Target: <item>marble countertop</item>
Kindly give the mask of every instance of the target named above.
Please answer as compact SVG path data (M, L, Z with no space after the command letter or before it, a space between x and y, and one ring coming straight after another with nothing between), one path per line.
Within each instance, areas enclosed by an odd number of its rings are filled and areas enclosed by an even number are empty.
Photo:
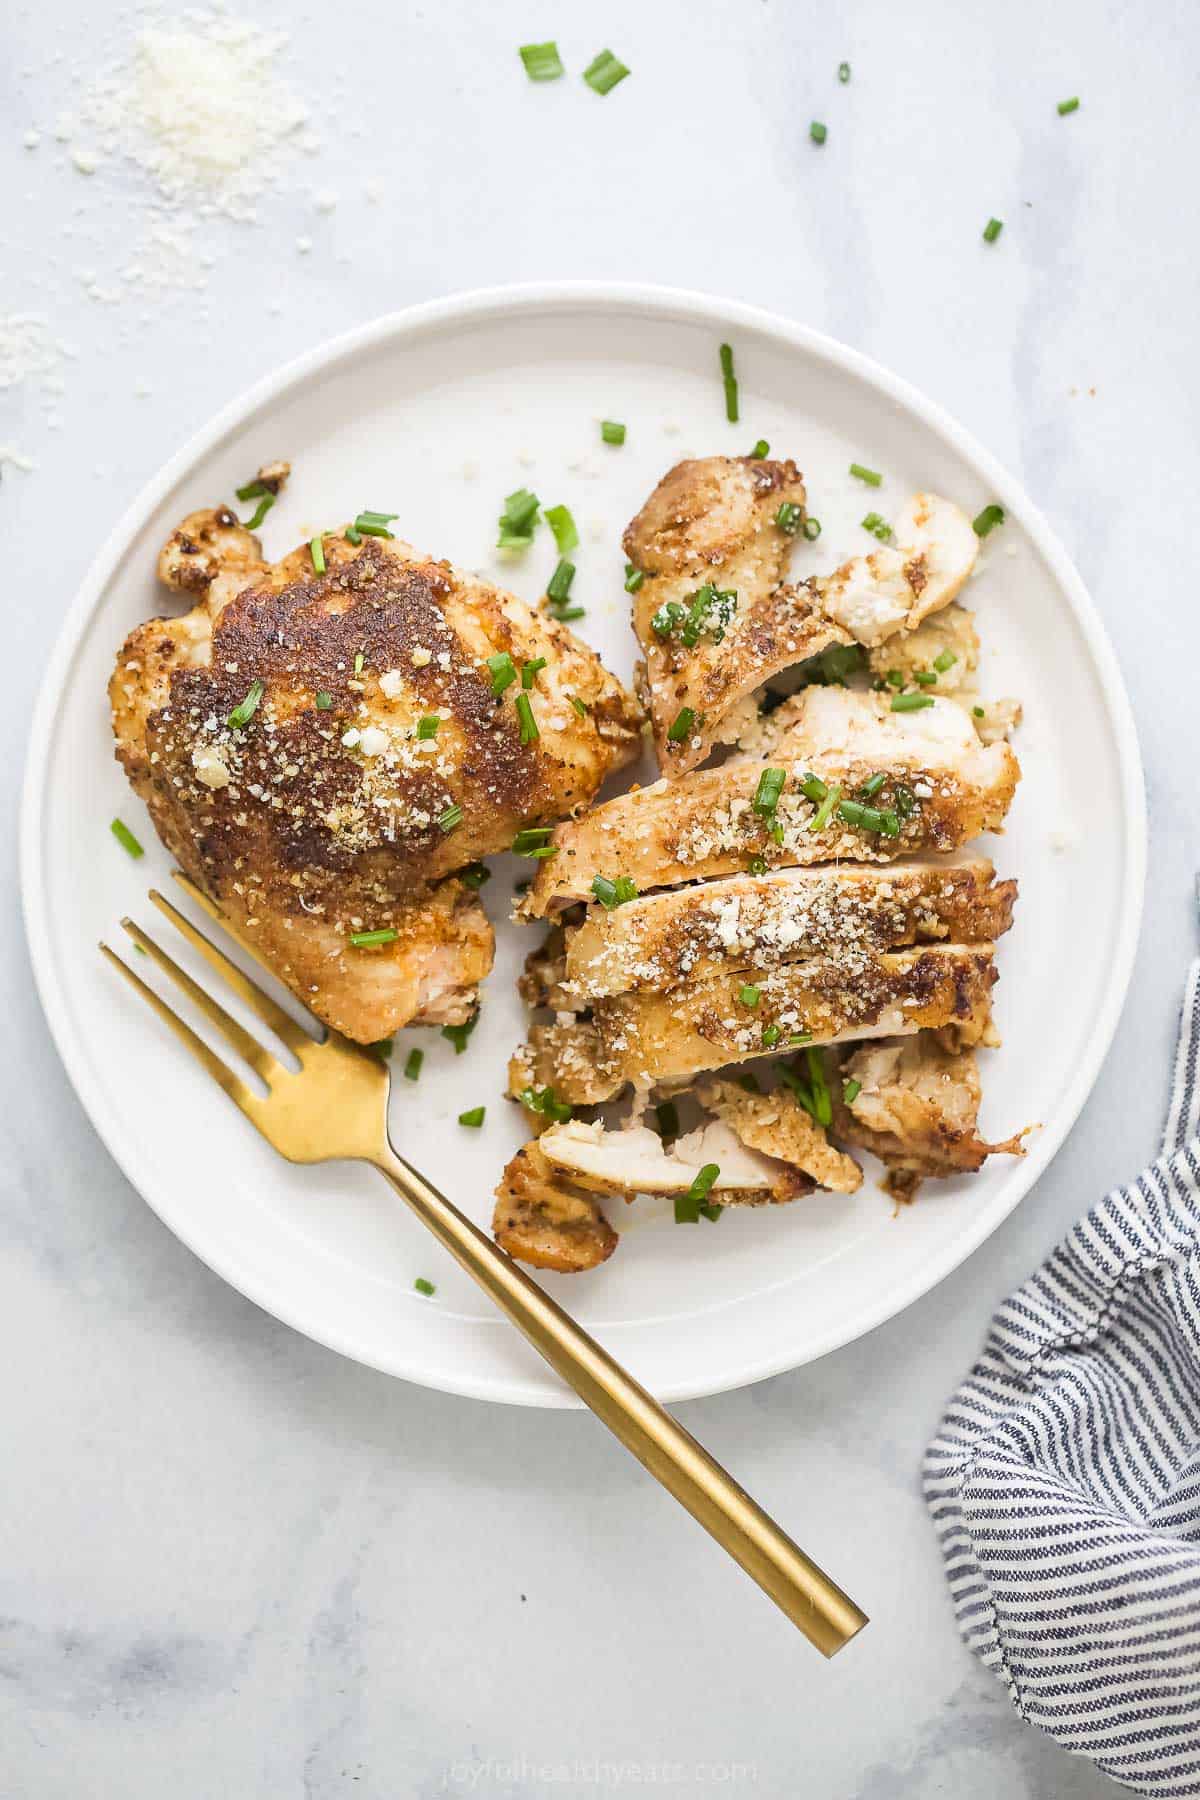
M276 66L309 104L322 145L292 163L251 224L201 219L188 269L125 278L147 215L145 177L108 159L89 174L87 134L55 139L96 65L122 54L143 15L112 0L10 9L0 79L3 314L39 314L71 351L49 375L0 388L0 443L37 463L1 469L0 537L8 570L2 804L11 846L30 701L63 611L110 522L179 442L259 373L350 323L458 287L546 277L635 277L745 296L833 333L925 388L1019 474L1078 560L1120 653L1139 719L1152 814L1146 925L1121 1032L1088 1106L1048 1175L990 1242L927 1298L862 1341L794 1374L680 1409L683 1419L863 1602L874 1624L827 1667L588 1417L494 1409L391 1382L304 1341L228 1290L163 1229L109 1161L70 1091L42 1021L27 968L12 855L4 871L3 993L9 1025L0 1236L4 1477L0 1485L0 1788L8 1800L241 1796L563 1795L657 1784L839 1799L1098 1797L1112 1785L1025 1726L957 1640L918 1490L918 1461L943 1399L973 1358L990 1312L1092 1199L1154 1152L1184 967L1195 946L1195 684L1200 624L1186 547L1195 533L1198 248L1181 197L1200 139L1192 89L1200 26L1177 0L1139 11L1110 0L984 9L858 0L824 11L767 0L612 0L550 10L465 0L400 8L369 0L297 12L267 0L252 16L292 32ZM554 30L573 70L609 43L635 75L603 102L577 83L530 88L514 46ZM1006 225L994 246L979 234L992 213Z

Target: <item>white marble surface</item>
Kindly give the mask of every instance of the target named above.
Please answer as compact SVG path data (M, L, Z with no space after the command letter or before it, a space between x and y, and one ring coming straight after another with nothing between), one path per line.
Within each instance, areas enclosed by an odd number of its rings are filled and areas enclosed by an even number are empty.
M4 839L11 845L29 702L63 610L111 519L181 439L259 372L349 323L456 287L544 276L631 276L732 292L805 319L890 364L947 406L1020 474L1073 551L1114 636L1138 710L1151 804L1152 875L1141 952L1119 1039L1088 1107L1049 1175L986 1247L927 1299L856 1346L758 1388L681 1408L690 1425L861 1599L875 1623L839 1661L825 1667L720 1554L585 1416L516 1413L422 1392L357 1368L291 1334L225 1288L160 1226L108 1160L65 1083L29 982L11 854L4 875L3 991L9 1043L1 1177L0 1790L8 1800L431 1795L442 1791L548 1796L650 1784L862 1800L1099 1796L1112 1786L1023 1725L956 1640L917 1486L918 1458L943 1398L974 1355L989 1312L1098 1192L1153 1151L1184 964L1194 947L1196 594L1196 246L1186 186L1200 147L1192 80L1200 29L1184 5L1014 1L1003 9L858 0L824 11L771 0L612 0L547 10L474 0L406 8L359 0L296 15L271 0L253 15L292 28L285 68L319 113L326 147L265 202L257 227L211 223L205 288L111 305L89 298L77 271L116 275L145 196L137 180L109 168L82 176L49 132L96 60L118 53L136 23L132 8L57 0L8 10L0 72L1 312L39 311L79 349L52 410L34 387L0 392L0 436L38 459L0 482L5 588ZM636 74L604 102L572 82L531 89L513 46L554 31L573 68L610 43ZM333 215L313 211L312 188L339 192ZM989 213L1006 220L998 245L979 242ZM830 125L823 151L806 141L812 117ZM1082 111L1060 120L1054 102L1077 92Z

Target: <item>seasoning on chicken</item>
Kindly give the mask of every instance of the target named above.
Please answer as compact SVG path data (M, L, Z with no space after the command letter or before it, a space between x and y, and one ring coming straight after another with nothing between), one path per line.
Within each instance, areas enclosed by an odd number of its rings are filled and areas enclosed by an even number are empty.
M638 752L640 717L633 701L573 634L516 598L386 535L334 532L272 564L227 507L190 515L168 541L160 560L161 579L194 602L183 618L151 620L129 634L109 686L117 753L165 844L295 993L322 1020L359 1042L374 1042L405 1023L463 1022L492 959L492 932L476 896L452 875L483 855L508 848L519 827L550 823L591 800L606 775ZM526 688L521 668L545 658Z
M645 657L645 687L660 769L673 776L700 764L715 744L733 741L746 720L744 703L773 675L849 639L806 588L783 585L790 550L804 519L805 489L793 462L717 456L682 462L668 472L624 533L624 551L642 579L633 602L634 629Z
M730 1129L747 1150L764 1152L804 1172L823 1190L849 1194L857 1191L863 1180L862 1170L853 1158L831 1145L825 1131L786 1087L778 1087L768 1094L749 1093L732 1082L712 1079L699 1082L694 1091L701 1106Z
M520 1149L508 1164L497 1190L492 1232L498 1245L516 1259L536 1267L568 1274L594 1268L611 1256L618 1243L618 1235L608 1223L595 1196L547 1161L537 1142Z

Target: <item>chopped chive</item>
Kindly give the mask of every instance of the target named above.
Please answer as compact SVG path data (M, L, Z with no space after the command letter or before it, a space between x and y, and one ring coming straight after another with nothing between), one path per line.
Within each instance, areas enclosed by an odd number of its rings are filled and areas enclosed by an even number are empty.
M843 85L849 83L851 76L851 66L848 62L844 61L839 64L837 73L839 82Z
M703 1166L696 1174L686 1194L676 1196L674 1206L676 1223L696 1223L710 1191L720 1175L720 1166L712 1162ZM711 1210L719 1213L720 1209L714 1206Z
M826 1077L822 1051L815 1047L809 1047L805 1052L815 1106L815 1114L818 1124L827 1127L832 1124L832 1101Z
M814 831L820 831L827 825L841 798L841 784L834 784L828 790L817 811L809 822L808 829Z
M877 512L871 511L861 521L862 527L872 534L881 542L887 542L892 536L892 529L885 519Z
M228 726L232 729L243 729L255 714L265 691L265 685L261 679L255 679L251 684L244 698L228 716Z
M810 542L814 541L821 535L821 521L811 516L806 516L802 529L804 537Z
M713 1202L702 1202L698 1209L701 1215L709 1222L718 1222L723 1213L724 1208L720 1204Z
M747 873L757 876L767 873L768 865L765 859L759 853L750 856L747 862Z
M424 1058L424 1051L415 1047L409 1051L403 1066L403 1077L410 1082L416 1082L419 1077Z
M645 573L636 568L634 564L627 562L625 566L625 579L624 583L625 591L632 594L637 592L643 584L646 578Z
M746 984L739 990L738 999L741 1004L751 1008L756 1007L759 1003L761 996L761 987L754 984Z
M1060 116L1066 116L1079 109L1081 103L1079 97L1072 97L1062 101L1057 104L1057 111Z
M480 1105L458 1114L458 1123L462 1126L474 1129L482 1126L486 1113L486 1106Z
M518 830L510 848L514 854L529 857L543 857L557 853L547 842L553 832L553 826L545 827L528 827Z
M114 818L110 825L110 831L116 840L132 858L137 859L144 855L144 848L137 838L119 818Z
M882 812L861 802L852 800L842 800L838 807L839 816L848 824L854 827L867 830L882 831L883 816Z
M977 515L973 522L973 529L978 537L984 538L997 526L1004 522L1005 516L1004 509L995 503L990 503Z
M392 540L394 534L388 529L388 525L396 519L398 515L366 510L359 513L354 523L354 529L360 534Z
M621 876L613 880L598 873L593 879L591 891L595 898L605 910L612 910L620 905L637 898L639 891L635 882L629 877Z
M521 1090L520 1101L527 1109L541 1114L556 1123L564 1123L570 1121L575 1113L571 1103L559 1100L552 1086L547 1086L539 1090L529 1087Z
M511 655L507 650L485 658L486 665L490 673L491 694L495 697L500 697L513 682L517 681L517 672Z
M880 828L883 835L894 838L900 836L901 826L900 819L897 813L891 810L885 810L882 814L882 822Z
M998 238L1003 228L1003 222L993 217L987 223L982 234L984 242L992 243Z
M630 70L614 56L611 50L606 49L599 52L583 73L583 78L590 87L601 96L607 95L616 85L630 74Z
M589 715L590 709L586 702L576 695L570 695L570 702L573 708L581 718L585 718Z
M379 1058L382 1063L387 1064L394 1050L395 1045L394 1036L377 1041L367 1047Z
M852 1078L843 1085L843 1100L846 1105L851 1105L863 1088L859 1080Z
M932 668L937 674L942 674L948 671L958 661L957 654L949 649L944 649L933 661Z
M468 1020L458 1025L446 1025L441 1028L441 1036L454 1045L456 1055L463 1054L467 1047L467 1043L478 1023L480 1012L478 1006Z
M902 783L896 783L893 791L896 810L901 818L909 818L917 808L916 796L908 786Z
M891 712L911 712L925 709L933 705L934 701L933 697L925 694L901 693L893 696L890 706Z
M512 550L525 550L532 544L534 528L538 517L540 502L537 496L529 490L521 488L506 496L504 509L499 519L498 548Z
M873 487L880 487L883 478L881 473L870 469L856 462L852 462L849 466L849 473L854 477Z
M887 777L885 772L877 772L870 777L862 785L860 789L861 796L866 800L872 799L885 784Z
M680 1123L677 1106L673 1101L667 1101L656 1105L655 1109L660 1135L665 1139L679 1136Z
M576 570L574 564L567 560L560 558L547 584L546 593L551 601L560 605L566 602Z
M564 505L557 505L545 509L544 517L553 534L560 557L578 545L579 541L578 531L570 510Z
M539 672L547 666L547 659L543 656L523 662L521 670L521 684L523 689L529 690L533 687Z
M352 933L349 940L354 948L363 948L384 945L395 941L399 935L397 929L391 927Z
M611 445L620 446L624 444L626 439L626 427L624 423L605 419L601 424L601 436L604 443Z
M355 654L354 663L354 675L356 679L362 675L365 661L365 653L361 650Z
M685 706L679 712L668 730L667 739L669 743L677 744L686 741L692 731L695 721L695 714L693 709Z
M549 81L563 76L564 70L555 40L539 44L530 44L519 46L519 54L529 79L535 82Z
M522 745L530 744L540 739L540 733L528 693L522 690L515 697L515 707L520 727L519 740Z
M436 1288L435 1284L422 1277L419 1277L414 1280L414 1289L424 1296L429 1297L433 1296L436 1292Z
M457 803L452 803L439 816L437 820L438 827L444 834L448 835L461 823L463 816L463 807Z
M553 611L553 617L556 622L566 623L585 616L586 609L581 606L569 606L564 608L558 608Z
M774 522L786 535L793 536L801 526L803 518L803 509L798 503L784 501L779 507L776 513Z
M827 128L825 124L819 121L813 121L810 125L810 140L818 145L823 145L827 138Z
M977 718L981 718L985 717L985 708L976 704L972 709L973 716Z
M315 705L318 710L330 710L333 705L333 697L331 693L326 690L321 690L317 692L315 699Z
M418 740L427 741L437 737L441 721L439 714L421 716L418 721L416 735Z
M803 795L813 803L818 803L826 798L828 791L827 784L817 776L810 772L805 775L798 784Z
M905 679L902 672L896 668L888 671L885 678L888 685L897 691L903 690L905 683Z
M327 572L327 568L323 545L323 535L318 534L310 542L310 554L314 570L317 574L322 575Z
M759 816L768 817L773 815L777 807L786 779L786 771L780 768L768 767L763 770L759 779L753 801L753 809Z
M344 535L348 541L355 545L361 545L362 539L362 535L355 525L351 524L346 527Z
M719 347L719 357L724 389L726 415L728 422L737 423L739 417L738 394L738 385L734 371L733 352L730 344L724 343Z
M460 871L459 878L465 886L472 890L477 891L491 878L491 871L481 862L475 862Z
M928 687L937 684L937 673L932 670L914 671L913 678L915 683L921 687Z
M782 1034L780 1027L773 1023L764 1028L762 1034L762 1044L769 1048L777 1044Z
M276 496L268 491L263 494L251 518L244 522L244 528L250 531L255 531L262 523L268 513L276 502Z
M751 459L760 460L765 459L769 454L769 445L768 440L758 439L750 453Z
M236 498L241 502L246 502L252 499L268 496L275 497L275 489L260 479L256 479L236 489Z

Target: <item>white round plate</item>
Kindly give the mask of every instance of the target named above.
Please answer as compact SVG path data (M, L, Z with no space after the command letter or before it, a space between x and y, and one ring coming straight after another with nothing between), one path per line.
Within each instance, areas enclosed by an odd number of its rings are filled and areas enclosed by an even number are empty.
M548 530L519 564L494 561L495 523L506 493L523 486L572 509L581 530L575 593L588 610L578 629L623 678L634 662L619 534L659 478L682 456L747 451L760 436L803 468L822 538L796 547L794 568L823 569L863 546L862 513L895 511L913 489L932 488L974 513L996 500L1008 519L987 541L968 594L984 637L983 690L1022 698L1026 720L1016 742L1025 771L1005 837L984 846L1022 886L1015 927L1000 947L996 1009L1005 1047L984 1057L983 1129L996 1137L1041 1120L1024 1161L998 1156L976 1177L931 1184L900 1214L871 1180L852 1199L830 1194L678 1229L655 1203L609 1207L626 1240L602 1270L546 1283L657 1395L673 1400L728 1389L802 1363L864 1333L926 1292L990 1234L1041 1174L1081 1108L1111 1040L1130 972L1144 881L1144 802L1134 724L1112 653L1079 577L1044 521L1012 480L946 416L902 382L815 332L736 303L665 289L576 284L476 293L424 305L350 333L262 381L181 451L133 505L93 564L52 658L31 735L23 818L23 891L32 959L48 1019L73 1083L111 1153L163 1221L220 1275L285 1322L363 1363L435 1387L501 1402L566 1406L576 1402L368 1170L342 1165L300 1170L279 1161L91 947L128 911L155 929L145 889L168 882L168 860L114 761L104 691L117 646L135 622L168 608L153 576L158 547L186 511L226 499L268 458L289 457L295 473L262 532L271 557L365 506L398 512L400 533L421 548L491 574L531 599L542 592L555 555ZM461 1057L434 1032L400 1034L391 1124L395 1145L482 1223L502 1166L524 1136L516 1109L502 1100L507 1056L524 1031L513 978L534 936L506 922L512 886L530 868L503 857L483 897L499 931L479 1028ZM742 422L726 423L717 358L722 340L735 346ZM115 814L148 846L135 863L109 837ZM869 491L847 474L851 460L885 472L883 487ZM418 1084L399 1078L410 1042L427 1051ZM599 441L604 417L628 424L623 449ZM458 1113L486 1102L482 1131L459 1128ZM437 1282L432 1301L413 1292L418 1275Z

